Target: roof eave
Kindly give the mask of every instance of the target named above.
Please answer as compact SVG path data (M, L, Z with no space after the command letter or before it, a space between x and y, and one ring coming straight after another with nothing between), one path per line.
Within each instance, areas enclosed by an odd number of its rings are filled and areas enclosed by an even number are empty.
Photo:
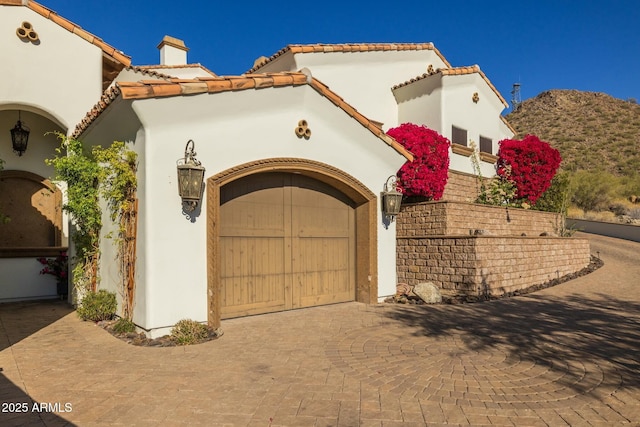
M72 136L76 137L87 131L97 119L102 114L118 99L131 100L191 95L273 87L295 86L308 85L358 122L386 144L410 161L414 160L413 155L396 141L384 132L380 126L360 113L320 81L303 72L287 73L255 74L251 75L187 79L151 80L135 82L118 82L104 93L101 99L76 127Z

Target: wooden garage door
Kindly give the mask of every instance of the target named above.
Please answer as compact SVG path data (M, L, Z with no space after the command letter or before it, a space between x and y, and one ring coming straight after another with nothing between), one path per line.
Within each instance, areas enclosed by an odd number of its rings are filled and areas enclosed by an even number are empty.
M220 233L222 318L226 318L355 300L355 214L353 205L347 197L327 184L299 174L277 173L261 173L237 180L221 188Z

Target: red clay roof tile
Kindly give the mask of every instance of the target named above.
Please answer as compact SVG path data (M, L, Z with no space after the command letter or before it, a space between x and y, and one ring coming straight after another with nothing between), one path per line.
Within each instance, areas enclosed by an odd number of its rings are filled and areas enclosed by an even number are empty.
M231 90L232 88L231 82L229 80L221 79L219 80L207 80L206 82L209 92L212 93L227 91Z
M156 71L148 69L144 69L140 67L134 66L129 66L125 69L139 73L145 75L157 77L163 79L171 79L172 77L166 74L160 73Z
M187 95L203 93L208 93L208 85L204 82L194 81L192 82L183 82L179 83L180 87L180 95Z
M231 85L231 90L240 90L247 89L255 87L255 82L253 78L239 77L232 77L228 79L230 79ZM274 86L276 81L274 77Z

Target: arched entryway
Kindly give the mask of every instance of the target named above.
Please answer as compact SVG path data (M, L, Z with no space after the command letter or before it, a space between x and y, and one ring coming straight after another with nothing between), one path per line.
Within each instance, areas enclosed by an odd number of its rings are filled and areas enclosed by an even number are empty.
M361 183L347 174L326 164L302 159L271 159L250 163L228 170L207 180L209 323L216 328L222 319L354 300L370 303L377 299L376 196Z

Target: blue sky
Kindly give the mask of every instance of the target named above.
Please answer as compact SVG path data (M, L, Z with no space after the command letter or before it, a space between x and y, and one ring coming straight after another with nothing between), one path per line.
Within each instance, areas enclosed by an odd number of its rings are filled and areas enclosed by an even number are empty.
M219 75L239 74L249 69L257 57L271 55L288 44L375 42L432 42L453 66L478 65L508 101L513 83L520 82L523 100L550 89L574 89L607 93L621 99L640 98L640 0L571 1L567 0L483 1L380 1L244 2L194 0L182 2L162 0L111 1L63 0L39 0L43 4L131 56L134 65L158 64L159 60L157 45L165 34L184 40L189 49L189 63L199 62Z

